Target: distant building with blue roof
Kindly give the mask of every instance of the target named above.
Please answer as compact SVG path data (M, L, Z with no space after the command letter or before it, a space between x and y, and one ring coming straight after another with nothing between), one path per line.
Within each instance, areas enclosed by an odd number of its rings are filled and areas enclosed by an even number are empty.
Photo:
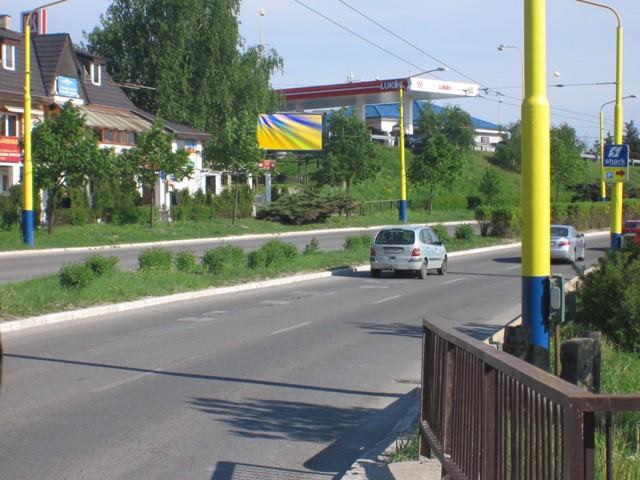
M365 105L365 112L366 124L372 132L372 140L389 145L394 145L398 136L400 113L399 103L385 103L387 104ZM475 150L493 152L506 133L504 129L494 123L471 116L471 120L475 130ZM419 128L419 120L428 102L424 101L413 101L413 109L414 129ZM442 112L445 108L432 104L433 110L437 113ZM347 107L347 111L351 113L355 111L355 107Z

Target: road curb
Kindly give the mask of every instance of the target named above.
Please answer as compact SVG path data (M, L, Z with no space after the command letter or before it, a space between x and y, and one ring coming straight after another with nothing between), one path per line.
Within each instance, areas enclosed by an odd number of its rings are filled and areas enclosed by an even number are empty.
M15 250L7 251L0 251L0 257L49 254L62 253L70 253L95 252L122 249L140 248L142 247L192 245L197 244L215 242L230 242L240 240L252 240L272 238L284 238L317 234L324 234L378 230L385 227L387 225L378 225L380 226L362 227L351 227L328 229L319 229L303 231L271 233L263 234L250 234L175 240L107 245L84 247L68 247L45 249ZM476 221L453 221L449 222L433 222L425 224L431 226L439 224L446 226L454 226L462 224L472 224Z

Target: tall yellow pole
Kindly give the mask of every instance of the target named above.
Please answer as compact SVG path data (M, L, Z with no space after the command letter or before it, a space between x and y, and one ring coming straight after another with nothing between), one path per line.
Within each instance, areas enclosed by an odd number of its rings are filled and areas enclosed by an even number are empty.
M406 173L405 150L404 116L404 90L405 86L404 83L400 86L399 92L400 112L400 149L401 171L400 173L401 177L401 195L399 209L399 218L402 223L407 223L407 188Z
M601 107L600 114L600 146L599 151L601 183L601 201L604 202L606 201L606 184L604 176L604 115Z
M623 32L619 15L615 12L618 20L616 48L616 101L614 111L614 142L621 145L623 140L622 135L623 110L622 101L622 75L623 43ZM619 181L614 184L612 196L613 202L611 210L611 249L616 250L621 247L622 237L623 195L623 182Z
M25 17L24 32L25 67L24 88L24 113L23 140L24 148L23 171L23 205L22 218L23 242L30 246L34 246L34 223L33 200L33 177L31 153L31 86L30 37L30 24L33 11L29 12Z
M522 215L523 219L522 252L522 316L524 325L529 328L530 342L538 352L544 355L549 346L548 317L549 282L550 270L550 109L546 93L546 0L525 0L525 95L522 105Z

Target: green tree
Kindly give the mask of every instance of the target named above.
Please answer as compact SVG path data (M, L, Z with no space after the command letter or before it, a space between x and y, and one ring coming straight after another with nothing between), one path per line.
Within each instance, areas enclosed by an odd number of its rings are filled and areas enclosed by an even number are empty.
M623 143L629 145L630 154L630 158L636 159L640 158L640 132L638 128L635 124L633 120L629 122L625 122L624 126L624 130Z
M374 177L380 169L380 163L365 123L356 117L343 111L337 111L332 114L329 121L329 134L325 149L326 158L321 164L317 174L317 178L321 184L336 185L343 185L348 195L352 185Z
M439 186L450 185L456 181L461 175L464 167L464 163L458 150L447 138L443 133L436 133L427 140L420 154L415 156L409 168L409 174L410 178L414 183L427 185L428 191L428 212L432 213L434 193Z
M67 102L57 115L48 116L33 129L32 136L33 145L32 149L34 182L37 188L47 190L48 194L47 210L48 233L52 232L54 223L56 204L56 196L64 186L72 186L85 187L90 175L100 171L103 157L99 152L97 139L91 130L86 127L84 118L75 106L71 102Z
M431 103L425 105L419 121L418 133L424 142L428 141L431 137L439 133L443 134L452 145L462 152L470 151L474 144L474 130L472 121L468 113L463 110L458 106L447 106L439 113L435 112Z
M232 218L232 223L235 224L237 213L239 191L240 175L257 174L258 164L263 154L257 143L257 122L255 117L246 112L239 112L237 116L230 117L215 137L204 146L203 158L210 167L221 171L230 172L233 176L235 181L234 204Z
M150 131L137 135L136 146L122 154L122 165L126 174L131 174L143 188L149 191L151 199L150 210L150 227L153 227L153 223L155 207L155 187L162 174L174 177L178 181L192 174L193 167L188 154L183 148L174 152L172 148L172 137L164 129L162 121L158 118L154 123Z
M495 199L500 196L504 189L504 179L501 173L497 170L495 168L487 167L482 176L478 187L480 192L486 197L489 207Z
M116 82L131 82L155 89L131 89L126 92L136 105L156 113L163 118L186 124L205 131L218 133L228 119L240 111L247 111L253 115L277 108L279 99L269 86L270 75L282 66L282 60L274 50L265 51L261 48L245 48L238 29L239 0L114 0L101 18L101 25L88 34L88 48L105 59L108 70Z
M521 144L522 140L521 131L521 125L519 121L509 125L507 128L508 134L497 146L494 158L496 164L503 168L518 172L521 170Z
M557 127L553 127L551 133L551 179L554 190L554 198L556 202L558 200L561 187L567 188L579 183L583 180L586 168L585 163L580 156L584 146L577 138L575 130L565 123Z

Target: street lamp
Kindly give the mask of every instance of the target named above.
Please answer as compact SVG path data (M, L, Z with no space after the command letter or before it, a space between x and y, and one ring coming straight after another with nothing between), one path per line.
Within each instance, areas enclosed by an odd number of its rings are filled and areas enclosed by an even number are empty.
M405 151L404 147L405 143L404 122L404 89L408 87L409 79L418 76L434 72L443 71L447 71L447 68L443 66L421 72L411 75L401 82L399 89L400 121L400 135L401 177L401 196L399 208L399 218L402 223L407 223L407 191L406 170Z
M23 135L24 145L23 174L23 203L22 218L23 242L29 246L34 246L34 222L33 199L33 174L31 156L31 65L30 52L31 48L30 39L30 27L32 15L38 11L64 2L68 0L57 0L31 10L25 15L23 27L24 31L25 68L24 85L24 131Z
M578 2L606 9L613 13L616 17L617 22L616 39L616 94L614 116L614 141L617 145L622 143L622 123L623 119L622 94L622 64L623 54L622 50L623 42L623 31L620 16L616 10L607 5L587 0L576 0ZM622 214L623 192L623 183L620 181L615 181L613 189L611 215L611 251L617 250L621 247L622 233Z
M520 47L516 46L501 44L496 48L500 51L504 51L506 49L515 49L519 52L521 60L521 71L522 93L522 98L524 98L524 81L525 77L524 72L524 58L523 53Z
M616 102L617 100L606 102L601 105L599 119L600 117L600 147L599 151L601 171L601 200L602 202L606 201L606 185L604 177L604 166L603 162L604 150L604 120L603 109L605 106ZM636 94L632 94L621 98L623 100L633 98L637 98Z

